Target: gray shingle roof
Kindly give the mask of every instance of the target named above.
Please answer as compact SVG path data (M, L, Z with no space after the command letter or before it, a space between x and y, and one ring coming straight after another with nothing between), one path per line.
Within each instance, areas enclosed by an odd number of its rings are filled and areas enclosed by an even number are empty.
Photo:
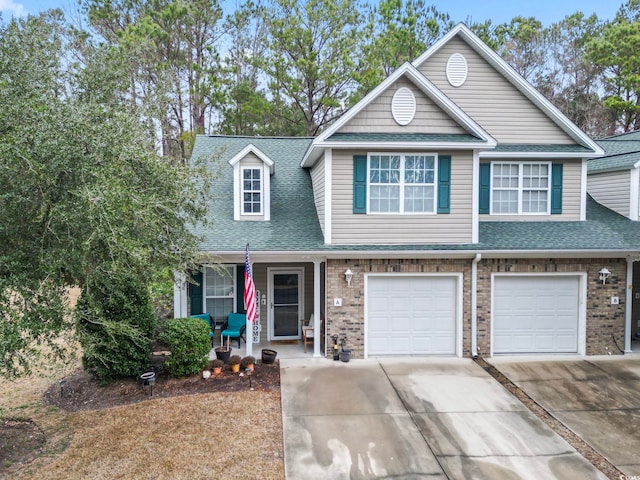
M201 250L213 252L242 252L248 242L252 251L273 252L309 252L328 253L369 251L390 252L415 251L518 251L609 250L640 251L640 222L634 222L587 198L587 221L511 222L480 222L479 231L480 242L475 244L375 245L325 245L315 207L310 172L298 166L311 142L311 138L223 137L197 136L192 158L210 157L217 175L207 199L210 211L210 224L197 230L203 237ZM267 222L233 221L233 169L227 162L250 143L274 160L275 172L271 179L271 220Z
M422 133L335 133L328 138L327 141L360 142L459 142L480 143L484 145L485 141L471 134L444 134Z
M625 170L633 168L636 163L640 161L640 132L631 132L631 133L610 137L596 141L605 152L605 156L589 160L588 165L588 172L592 173L604 171L608 171Z
M545 153L549 152L558 153L590 153L592 150L581 145L575 144L516 144L500 143L491 151L500 152L517 152L521 153L524 152Z

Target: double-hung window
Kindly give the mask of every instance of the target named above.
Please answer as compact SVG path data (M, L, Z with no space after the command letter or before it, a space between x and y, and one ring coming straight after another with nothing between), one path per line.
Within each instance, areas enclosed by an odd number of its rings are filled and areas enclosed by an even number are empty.
M242 191L241 195L242 199L242 214L262 214L263 210L262 205L262 193L261 168L242 168Z
M491 164L491 214L550 214L551 162L519 162L515 163L495 162Z
M218 266L214 268L207 266L204 278L205 304L205 310L213 317L215 324L222 324L227 318L228 314L234 312L235 296L235 266Z
M369 198L368 212L373 213L435 213L436 183L435 184L437 159L435 154L370 154L368 164L368 178Z

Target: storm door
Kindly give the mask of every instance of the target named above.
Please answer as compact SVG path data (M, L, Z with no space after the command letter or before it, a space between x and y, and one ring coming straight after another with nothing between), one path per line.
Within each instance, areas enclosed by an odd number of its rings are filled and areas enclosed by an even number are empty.
M282 270L270 269L270 322L271 340L277 340L296 339L300 338L300 326L301 312L304 311L302 301L303 272L301 269L297 270Z

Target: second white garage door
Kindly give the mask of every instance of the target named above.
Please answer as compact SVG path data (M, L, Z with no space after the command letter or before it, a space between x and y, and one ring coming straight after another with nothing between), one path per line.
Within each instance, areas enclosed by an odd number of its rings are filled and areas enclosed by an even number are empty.
M372 276L368 277L366 294L367 316L367 354L371 356L382 355L454 355L456 351L457 290L458 278L453 276Z
M578 353L580 278L576 276L550 276L546 275L534 276L525 276L507 275L494 277L493 312L493 353L499 354L520 353Z

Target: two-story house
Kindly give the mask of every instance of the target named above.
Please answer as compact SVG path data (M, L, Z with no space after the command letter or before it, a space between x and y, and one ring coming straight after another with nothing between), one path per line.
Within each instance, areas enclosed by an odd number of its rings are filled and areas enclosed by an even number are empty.
M592 159L588 163L588 172L587 191L596 201L616 212L636 222L640 220L640 131L636 131L604 138L596 141L604 151L604 156ZM632 313L631 334L633 339L640 340L640 285L640 262L636 261L633 265L632 292Z
M603 156L603 149L572 123L465 26L459 24L411 64L404 64L317 138L285 138L198 136L192 156L209 158L217 177L209 202L212 224L201 230L205 269L194 273L195 284L176 283L175 316L207 312L220 322L230 312L243 311L243 277L245 245L249 243L259 304L261 341L300 339L300 321L313 315L316 331L323 329L328 346L332 335L345 336L354 358L384 355L453 355L462 356L535 353L614 354L630 349L631 310L629 302L633 264L640 253L640 225L602 206L587 195L587 159ZM325 355L317 335L313 354Z

